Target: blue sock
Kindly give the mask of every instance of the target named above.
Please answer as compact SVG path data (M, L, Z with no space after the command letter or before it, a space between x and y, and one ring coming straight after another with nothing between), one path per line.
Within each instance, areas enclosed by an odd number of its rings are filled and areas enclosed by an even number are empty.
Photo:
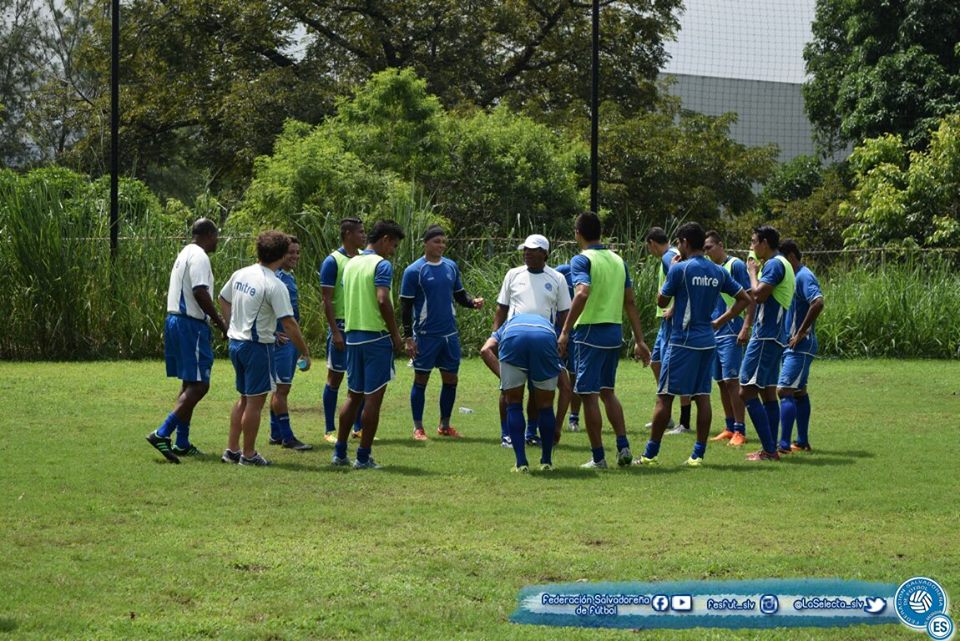
M808 433L811 410L809 395L804 395L795 397L796 414L797 424L797 443L804 445L809 445Z
M572 422L579 422L579 417L578 413L572 412L569 415L569 420Z
M441 424L445 427L449 427L449 424L456 398L457 385L442 384L439 400L439 405Z
M757 398L752 398L746 402L746 408L762 445L762 448L769 453L776 452L776 447L773 436L771 432L768 415L761 401Z
M704 458L707 445L706 443L696 442L693 448L692 458L697 458L702 459Z
M342 459L347 457L347 442L338 440L335 444L335 456Z
M745 435L746 429L745 423L734 422L733 427L733 431L741 434Z
M532 420L528 416L527 420L525 432L525 438L529 439L537 436L538 423L536 419Z
M362 428L362 416L365 403L365 400L362 400L357 411L356 418L354 422L353 431L357 433L361 432Z
M540 409L538 417L539 430L542 450L540 462L543 464L552 464L552 450L554 438L556 417L552 406Z
M275 441L282 440L282 436L280 430L278 422L278 415L270 408L270 439Z
M184 450L190 448L189 434L190 428L189 423L181 423L176 430L176 447Z
M725 429L732 432L735 431L735 418L727 416L725 419Z
M325 430L328 434L337 430L335 422L336 418L338 389L332 388L328 384L324 386L322 397L322 403L324 414L325 426Z
M524 427L524 412L522 404L519 403L507 404L507 421L514 451L516 458L516 463L517 467L528 464L525 452Z
M780 403L781 429L779 446L784 449L790 449L793 426L797 413L797 409L794 397L790 396L785 396Z
M420 424L422 423L425 404L425 393L426 387L413 382L410 393L410 399L412 414L412 418L415 424Z
M644 457L650 459L657 457L659 453L660 449L660 442L649 440L645 448Z
M283 413L281 414L277 414L277 428L280 439L285 442L294 439L294 435L290 423L289 413Z
M602 446L598 448L592 448L592 453L593 461L598 463L605 459L605 452Z
M616 439L617 449L618 451L629 447L629 441L627 435L617 436Z
M159 437L168 438L181 424L179 419L172 411L166 418L162 424L157 428L156 433Z
M772 401L770 402L765 402L763 406L768 417L768 423L770 427L773 442L775 449L777 444L777 436L780 425L780 407L778 401Z
M368 448L358 447L356 451L356 460L362 463L366 463L369 459L371 454L371 448Z

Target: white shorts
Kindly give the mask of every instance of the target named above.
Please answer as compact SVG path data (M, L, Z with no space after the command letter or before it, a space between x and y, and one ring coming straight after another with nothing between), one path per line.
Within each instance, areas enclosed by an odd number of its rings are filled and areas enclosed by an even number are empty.
M500 390L506 390L512 389L526 385L528 378L526 371L516 366L500 361L501 379ZM542 381L533 381L532 385L537 389L548 391L556 391L558 383L558 376L553 377Z

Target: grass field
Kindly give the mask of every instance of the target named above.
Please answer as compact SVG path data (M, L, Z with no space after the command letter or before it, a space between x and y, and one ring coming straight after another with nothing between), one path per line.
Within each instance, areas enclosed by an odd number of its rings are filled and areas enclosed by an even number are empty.
M161 362L0 364L0 506L0 638L23 639L737 639L924 639L900 626L762 631L613 631L521 626L508 623L520 587L550 582L831 577L896 583L921 573L939 580L948 592L960 599L960 363L939 361L855 361L815 363L811 382L813 455L794 455L782 463L746 463L740 450L711 446L704 469L683 469L693 438L665 437L661 468L588 472L577 467L590 457L585 434L564 434L552 474L511 475L512 452L499 448L495 383L477 359L463 365L458 404L476 411L454 419L466 438L458 442L416 443L409 438L408 394L413 373L399 361L374 453L384 470L368 473L331 468L319 409L324 367L299 375L292 395L294 429L301 438L320 445L315 452L299 453L267 447L264 420L260 449L276 463L272 468L242 468L220 464L233 392L230 363L217 361L211 395L199 406L193 425L194 441L210 458L169 466L142 439L169 412L177 384L164 379ZM654 388L650 372L626 360L620 370L620 388L635 453L646 443L640 427L649 418ZM434 425L439 381L430 381L426 421Z

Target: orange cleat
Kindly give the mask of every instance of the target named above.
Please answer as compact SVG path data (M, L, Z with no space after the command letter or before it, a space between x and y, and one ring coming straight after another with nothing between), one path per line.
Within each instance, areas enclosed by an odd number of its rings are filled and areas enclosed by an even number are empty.
M425 441L429 440L423 428L415 428L413 434L413 439L419 441Z
M438 427L437 432L439 436L443 436L452 438L457 439L462 437L460 433L453 427Z
M710 440L714 442L724 441L725 440L729 440L733 438L736 433L730 430L725 430L720 433L711 439Z
M789 449L793 452L810 452L813 450L809 444L801 444L794 442Z
M747 443L747 439L743 433L736 432L731 438L727 445L734 447L740 447Z

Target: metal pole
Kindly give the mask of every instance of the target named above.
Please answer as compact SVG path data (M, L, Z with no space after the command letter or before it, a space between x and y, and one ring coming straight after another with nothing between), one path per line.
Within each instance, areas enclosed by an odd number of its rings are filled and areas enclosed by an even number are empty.
M120 4L119 0L112 0L111 17L112 34L111 41L111 147L110 170L111 179L110 184L110 243L111 257L115 257L118 249L119 216L118 209L119 153L119 72Z
M591 211L598 212L598 147L599 125L599 68L600 62L599 53L600 9L599 0L593 0L592 15L592 80L591 103L591 171L590 204Z

